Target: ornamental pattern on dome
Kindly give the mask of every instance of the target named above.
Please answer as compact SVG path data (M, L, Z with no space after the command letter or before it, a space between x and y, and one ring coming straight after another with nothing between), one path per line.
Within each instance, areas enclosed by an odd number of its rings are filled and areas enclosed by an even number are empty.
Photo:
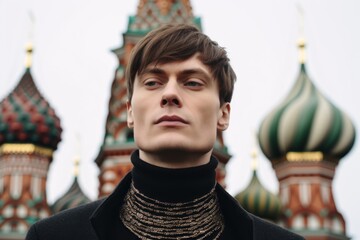
M283 157L289 152L322 152L325 158L332 158L339 159L348 153L352 147L355 139L355 129L349 117L339 109L320 93L309 78L306 72L304 63L302 63L299 76L295 84L285 100L268 115L263 121L260 127L259 134L259 140L261 148L265 155L271 160Z
M27 68L19 83L9 95L0 102L0 145L6 143L31 143L40 146L46 147L55 150L61 139L61 134L62 130L59 119L49 104L39 92L30 73L30 69Z
M76 176L72 185L69 190L52 205L52 207L53 213L57 213L64 210L69 209L80 206L87 203L91 202L91 201L82 191L80 187Z
M281 211L281 203L279 197L265 189L260 182L257 176L256 170L254 170L252 178L249 185L241 192L235 196L236 199L244 209L253 214L262 218L270 220L275 221L279 218Z
M193 17L192 8L189 0L141 0L138 6L137 15L129 18L129 22L128 29L127 33L140 34L144 34L167 23L178 24L184 23L191 24L196 24L199 28L201 26L200 18Z

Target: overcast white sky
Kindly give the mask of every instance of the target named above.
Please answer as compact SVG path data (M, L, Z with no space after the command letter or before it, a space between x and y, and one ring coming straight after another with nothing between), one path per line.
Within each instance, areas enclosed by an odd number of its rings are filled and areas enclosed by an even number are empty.
M305 35L307 42L307 70L316 86L340 108L350 116L356 127L360 125L360 113L359 108L360 92L360 2L356 0L258 0L250 1L228 0L192 0L194 14L202 17L203 31L227 49L238 78L232 104L232 117L230 127L225 134L225 140L233 157L228 165L227 181L229 193L236 194L248 184L251 174L250 153L254 145L254 134L263 118L286 96L296 79L299 68L296 42L299 36L299 20L296 6L300 3L305 13ZM94 162L99 150L103 138L111 85L117 64L115 55L109 50L123 45L121 35L127 28L128 15L135 15L138 0L108 0L104 1L94 0L61 1L45 0L0 0L0 99L4 98L15 86L24 72L25 44L29 38L31 26L28 11L32 12L35 18L33 41L35 48L32 73L38 87L61 119L64 131L49 172L48 185L48 197L50 204L67 190L73 180L72 173L73 159L76 153L76 134L81 137L81 158L80 183L86 194L95 199L97 195L97 180L98 170ZM348 235L356 239L360 239L360 191L357 185L360 181L360 147L357 139L352 151L339 163L333 185L337 205L347 221ZM276 192L278 187L276 178L268 160L260 154L259 178L268 189Z

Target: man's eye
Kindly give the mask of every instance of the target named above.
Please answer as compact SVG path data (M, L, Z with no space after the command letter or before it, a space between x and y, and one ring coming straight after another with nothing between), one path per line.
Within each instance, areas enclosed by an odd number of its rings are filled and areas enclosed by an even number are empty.
M145 86L150 87L155 87L160 85L160 83L156 81L146 81L145 84Z
M185 86L194 87L199 87L203 85L199 82L195 81L189 81L185 83Z

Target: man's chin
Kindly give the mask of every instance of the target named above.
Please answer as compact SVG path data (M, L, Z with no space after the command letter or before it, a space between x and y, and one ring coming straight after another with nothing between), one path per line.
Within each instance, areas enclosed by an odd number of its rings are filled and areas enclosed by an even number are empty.
M195 151L194 149L186 146L172 145L161 145L163 146L147 147L143 147L145 148L138 147L143 151L155 154L155 153L160 154L174 154L191 152Z

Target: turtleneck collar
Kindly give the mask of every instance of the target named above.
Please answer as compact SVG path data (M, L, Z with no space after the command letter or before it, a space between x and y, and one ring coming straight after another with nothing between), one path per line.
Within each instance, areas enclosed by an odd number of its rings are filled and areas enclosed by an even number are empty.
M160 201L176 203L177 202L188 202L200 197L210 192L212 188L214 188L216 181L216 174L215 170L217 166L218 162L216 158L212 157L208 163L204 165L188 168L172 169L155 166L148 163L139 158L139 152L137 149L131 156L131 160L134 166L132 173L133 182L136 189L146 196Z

